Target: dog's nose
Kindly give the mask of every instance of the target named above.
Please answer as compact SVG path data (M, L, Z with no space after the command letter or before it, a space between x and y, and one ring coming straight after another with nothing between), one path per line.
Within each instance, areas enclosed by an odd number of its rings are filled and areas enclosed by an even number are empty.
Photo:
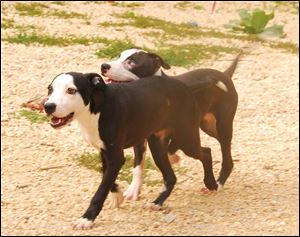
M101 65L101 71L102 73L106 73L107 71L108 70L112 67L108 64L104 63Z
M52 103L45 103L44 106L45 112L49 115L53 113L54 111L55 113L56 108L56 104Z

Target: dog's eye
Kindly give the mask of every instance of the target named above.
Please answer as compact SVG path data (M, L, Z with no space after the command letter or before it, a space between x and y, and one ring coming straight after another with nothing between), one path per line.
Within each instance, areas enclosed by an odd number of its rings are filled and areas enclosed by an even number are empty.
M49 95L53 92L53 88L50 84L48 87L48 95Z
M74 94L78 91L76 89L72 88L68 88L67 91L68 94Z
M132 60L133 59L128 59L127 63L128 61L128 64L132 65L136 65L137 64L136 61Z

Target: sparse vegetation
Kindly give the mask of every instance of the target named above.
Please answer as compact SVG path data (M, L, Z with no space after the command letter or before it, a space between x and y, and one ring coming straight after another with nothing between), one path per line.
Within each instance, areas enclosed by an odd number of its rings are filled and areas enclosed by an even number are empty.
M65 1L53 1L50 3L57 5L61 5L62 6L66 4Z
M277 42L279 43L274 43L270 44L270 47L279 49L283 49L286 53L287 52L295 54L299 54L299 45L289 42Z
M157 52L165 61L174 66L188 67L201 62L208 59L214 58L222 53L236 53L240 51L240 49L231 47L218 46L198 44L188 44L184 45L169 45L165 47L160 48Z
M18 3L15 5L15 9L23 16L34 16L47 17L51 16L64 19L76 18L80 19L84 19L86 20L90 18L87 15L75 12L67 12L63 10L54 9L50 9L49 6L43 3L38 3L34 2L32 3ZM51 3L63 5L65 3L61 2L56 2L58 1Z
M105 38L97 37L97 38L75 37L76 36L70 37L55 37L47 35L39 35L35 32L31 34L23 33L25 34L19 34L15 36L9 36L5 38L2 38L3 41L6 41L10 43L16 43L28 45L36 43L40 44L44 46L67 46L77 44L87 45L91 43L101 43L108 44L109 40Z
M20 15L25 16L23 15L34 16L42 16L44 12L43 10L48 8L47 4L34 2L30 3L23 3L17 2L15 6L15 9L20 12Z
M88 19L89 17L87 15L78 13L76 12L67 12L62 10L58 10L56 9L52 11L47 13L48 16L52 16L63 19L69 19L73 18L84 19Z
M13 28L15 23L14 20L10 19L4 19L6 18L2 19L1 23L1 27L2 29Z
M32 123L41 123L48 122L51 120L45 114L41 114L40 112L30 110L22 109L23 110L19 110L18 113L21 117L25 117L27 119Z
M101 58L114 58L118 56L122 51L135 46L133 42L131 40L127 39L125 40L116 40L109 42L105 48L97 50L96 55Z
M123 7L133 8L138 7L144 6L144 4L139 2L130 2L128 3L120 1L113 1L115 2L111 3L112 6Z
M73 158L78 164L83 166L87 168L98 172L102 172L102 162L100 161L100 157L98 153L85 153L78 157ZM132 178L133 158L131 155L126 155L125 158L125 163L120 171L118 178L123 181L130 183ZM155 166L152 162L150 158L145 158L144 169L145 170L144 175L147 176L147 172L150 170L155 170ZM150 186L156 185L156 184L161 182L162 178L160 175L157 180L151 180L147 178L145 179L145 183Z

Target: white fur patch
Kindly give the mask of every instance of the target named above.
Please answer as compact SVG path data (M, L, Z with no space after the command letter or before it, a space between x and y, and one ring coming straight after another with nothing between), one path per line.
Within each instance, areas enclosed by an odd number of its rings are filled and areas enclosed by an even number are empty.
M122 61L122 62L124 61L129 57L134 54L138 52L145 52L144 50L138 49L132 48L134 49L129 49L122 52L120 55L119 59L116 61Z
M131 183L127 190L125 191L123 195L126 200L137 200L141 189L143 178L142 176L143 170L144 157L140 165L136 166L133 170L133 178Z
M218 181L217 183L218 187L217 190L218 192L222 190L223 189L223 185L221 185Z
M80 230L82 230L83 228L83 230L92 228L93 224L94 223L86 218L79 218L78 220L73 223L73 229Z
M228 92L228 90L226 86L223 82L219 81L216 83L216 86L220 88L220 89L226 91L224 92Z
M154 75L158 76L162 76L162 70L160 69L157 70L159 71L156 71Z
M91 145L100 151L100 149L105 149L105 145L103 141L100 139L99 128L99 121L100 113L94 114L90 113L89 109L89 105L87 105L76 118L78 122L83 138Z

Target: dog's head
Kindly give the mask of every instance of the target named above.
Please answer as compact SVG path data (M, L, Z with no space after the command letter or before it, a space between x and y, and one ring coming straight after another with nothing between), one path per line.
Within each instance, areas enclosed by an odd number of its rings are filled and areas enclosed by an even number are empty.
M86 74L74 72L69 72L57 75L52 82L48 87L48 100L44 103L44 108L47 115L51 116L51 126L55 128L59 128L71 122L72 120L77 118L84 111L89 110L89 104L91 101L92 95L95 90L102 90L107 86L99 74L93 73L86 73Z
M134 49L129 49L122 52L117 60L101 64L101 72L103 76L108 77L110 81L121 82L127 82L140 79L141 78L154 75L160 75L160 68L162 67L168 70L170 67L161 57L153 53L149 53L141 49L133 48Z

